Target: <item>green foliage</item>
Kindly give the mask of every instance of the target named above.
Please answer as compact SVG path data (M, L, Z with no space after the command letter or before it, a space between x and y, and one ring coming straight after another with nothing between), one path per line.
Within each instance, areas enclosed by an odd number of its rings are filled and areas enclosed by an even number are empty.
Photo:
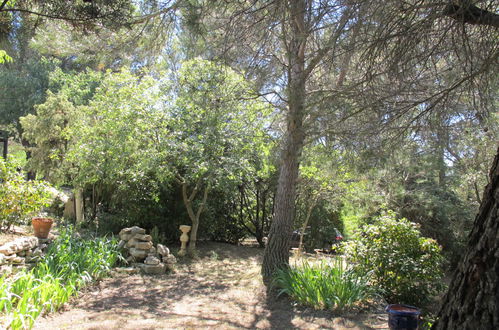
M50 247L44 260L29 272L21 272L12 278L2 277L0 281L0 312L7 315L10 322L9 326L14 329L24 329L32 327L36 318L40 315L58 310L81 288L93 281L106 276L119 257L119 253L117 249L117 241L113 239L99 238L84 239L76 236L71 229L63 229L60 235Z
M389 211L375 219L374 223L362 226L352 241L346 243L345 249L348 261L353 263L356 272L372 273L371 281L373 285L379 288L389 303L403 303L421 306L429 302L431 298L442 290L442 260L441 249L435 241L421 236L417 225L405 219L397 219L393 211Z
M274 279L274 285L280 288L279 294L287 294L293 299L304 305L312 306L317 309L324 309L341 310L350 308L363 301L369 298L373 293L368 284L368 276L362 276L355 272L347 270L342 259L338 258L329 263L323 261L317 265L311 264L305 261L300 266L287 269L280 269L277 273Z
M19 129L19 118L30 113L34 113L34 106L45 101L45 93L49 84L49 73L54 70L58 62L54 60L29 58L21 63L15 62L11 65L0 66L0 90L5 91L3 96L0 99L0 124L8 125L15 129Z
M12 62L12 58L3 50L0 49L0 64L2 64L6 62Z
M46 182L40 181L26 181L25 175L22 171L18 171L13 163L9 161L5 161L0 157L0 229L8 229L13 225L24 224L29 217L41 211L43 207L49 206L53 199L48 190L49 186Z

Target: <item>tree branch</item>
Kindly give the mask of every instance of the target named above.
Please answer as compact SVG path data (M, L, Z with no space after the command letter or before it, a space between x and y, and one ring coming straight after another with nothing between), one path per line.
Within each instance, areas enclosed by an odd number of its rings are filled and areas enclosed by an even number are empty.
M8 0L4 0L2 4L0 6L0 13L2 11L6 4L7 4Z
M483 25L495 27L499 27L499 15L489 11L480 8L470 3L470 2L462 0L456 3L451 3L446 6L443 11L443 15L450 17L454 19L463 23L474 25Z

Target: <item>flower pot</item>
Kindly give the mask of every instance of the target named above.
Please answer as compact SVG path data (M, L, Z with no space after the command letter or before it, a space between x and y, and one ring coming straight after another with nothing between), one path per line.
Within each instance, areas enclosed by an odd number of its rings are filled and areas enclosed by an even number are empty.
M392 304L387 306L385 310L389 313L389 318L388 322L390 330L414 330L418 329L418 318L421 313L419 309L413 306L398 304Z
M49 218L35 217L36 218L32 218L32 223L34 231L34 235L38 238L45 239L47 238L53 223L53 219Z

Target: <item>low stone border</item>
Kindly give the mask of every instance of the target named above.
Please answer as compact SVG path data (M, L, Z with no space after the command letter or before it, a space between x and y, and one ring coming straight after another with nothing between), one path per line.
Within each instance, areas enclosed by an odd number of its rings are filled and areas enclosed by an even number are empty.
M32 236L19 237L13 241L6 243L0 247L0 275L9 274L19 269L31 268L39 261L40 261L48 246L53 241L50 239L42 239Z

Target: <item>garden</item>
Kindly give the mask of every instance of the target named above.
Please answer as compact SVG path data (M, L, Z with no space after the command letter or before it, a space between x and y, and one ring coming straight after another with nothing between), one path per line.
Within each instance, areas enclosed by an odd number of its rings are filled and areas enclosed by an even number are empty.
M241 1L7 1L0 3L0 328L23 329L261 328L404 329L498 329L496 310L499 165L499 116L497 110L497 6L490 0L419 3L415 1Z

